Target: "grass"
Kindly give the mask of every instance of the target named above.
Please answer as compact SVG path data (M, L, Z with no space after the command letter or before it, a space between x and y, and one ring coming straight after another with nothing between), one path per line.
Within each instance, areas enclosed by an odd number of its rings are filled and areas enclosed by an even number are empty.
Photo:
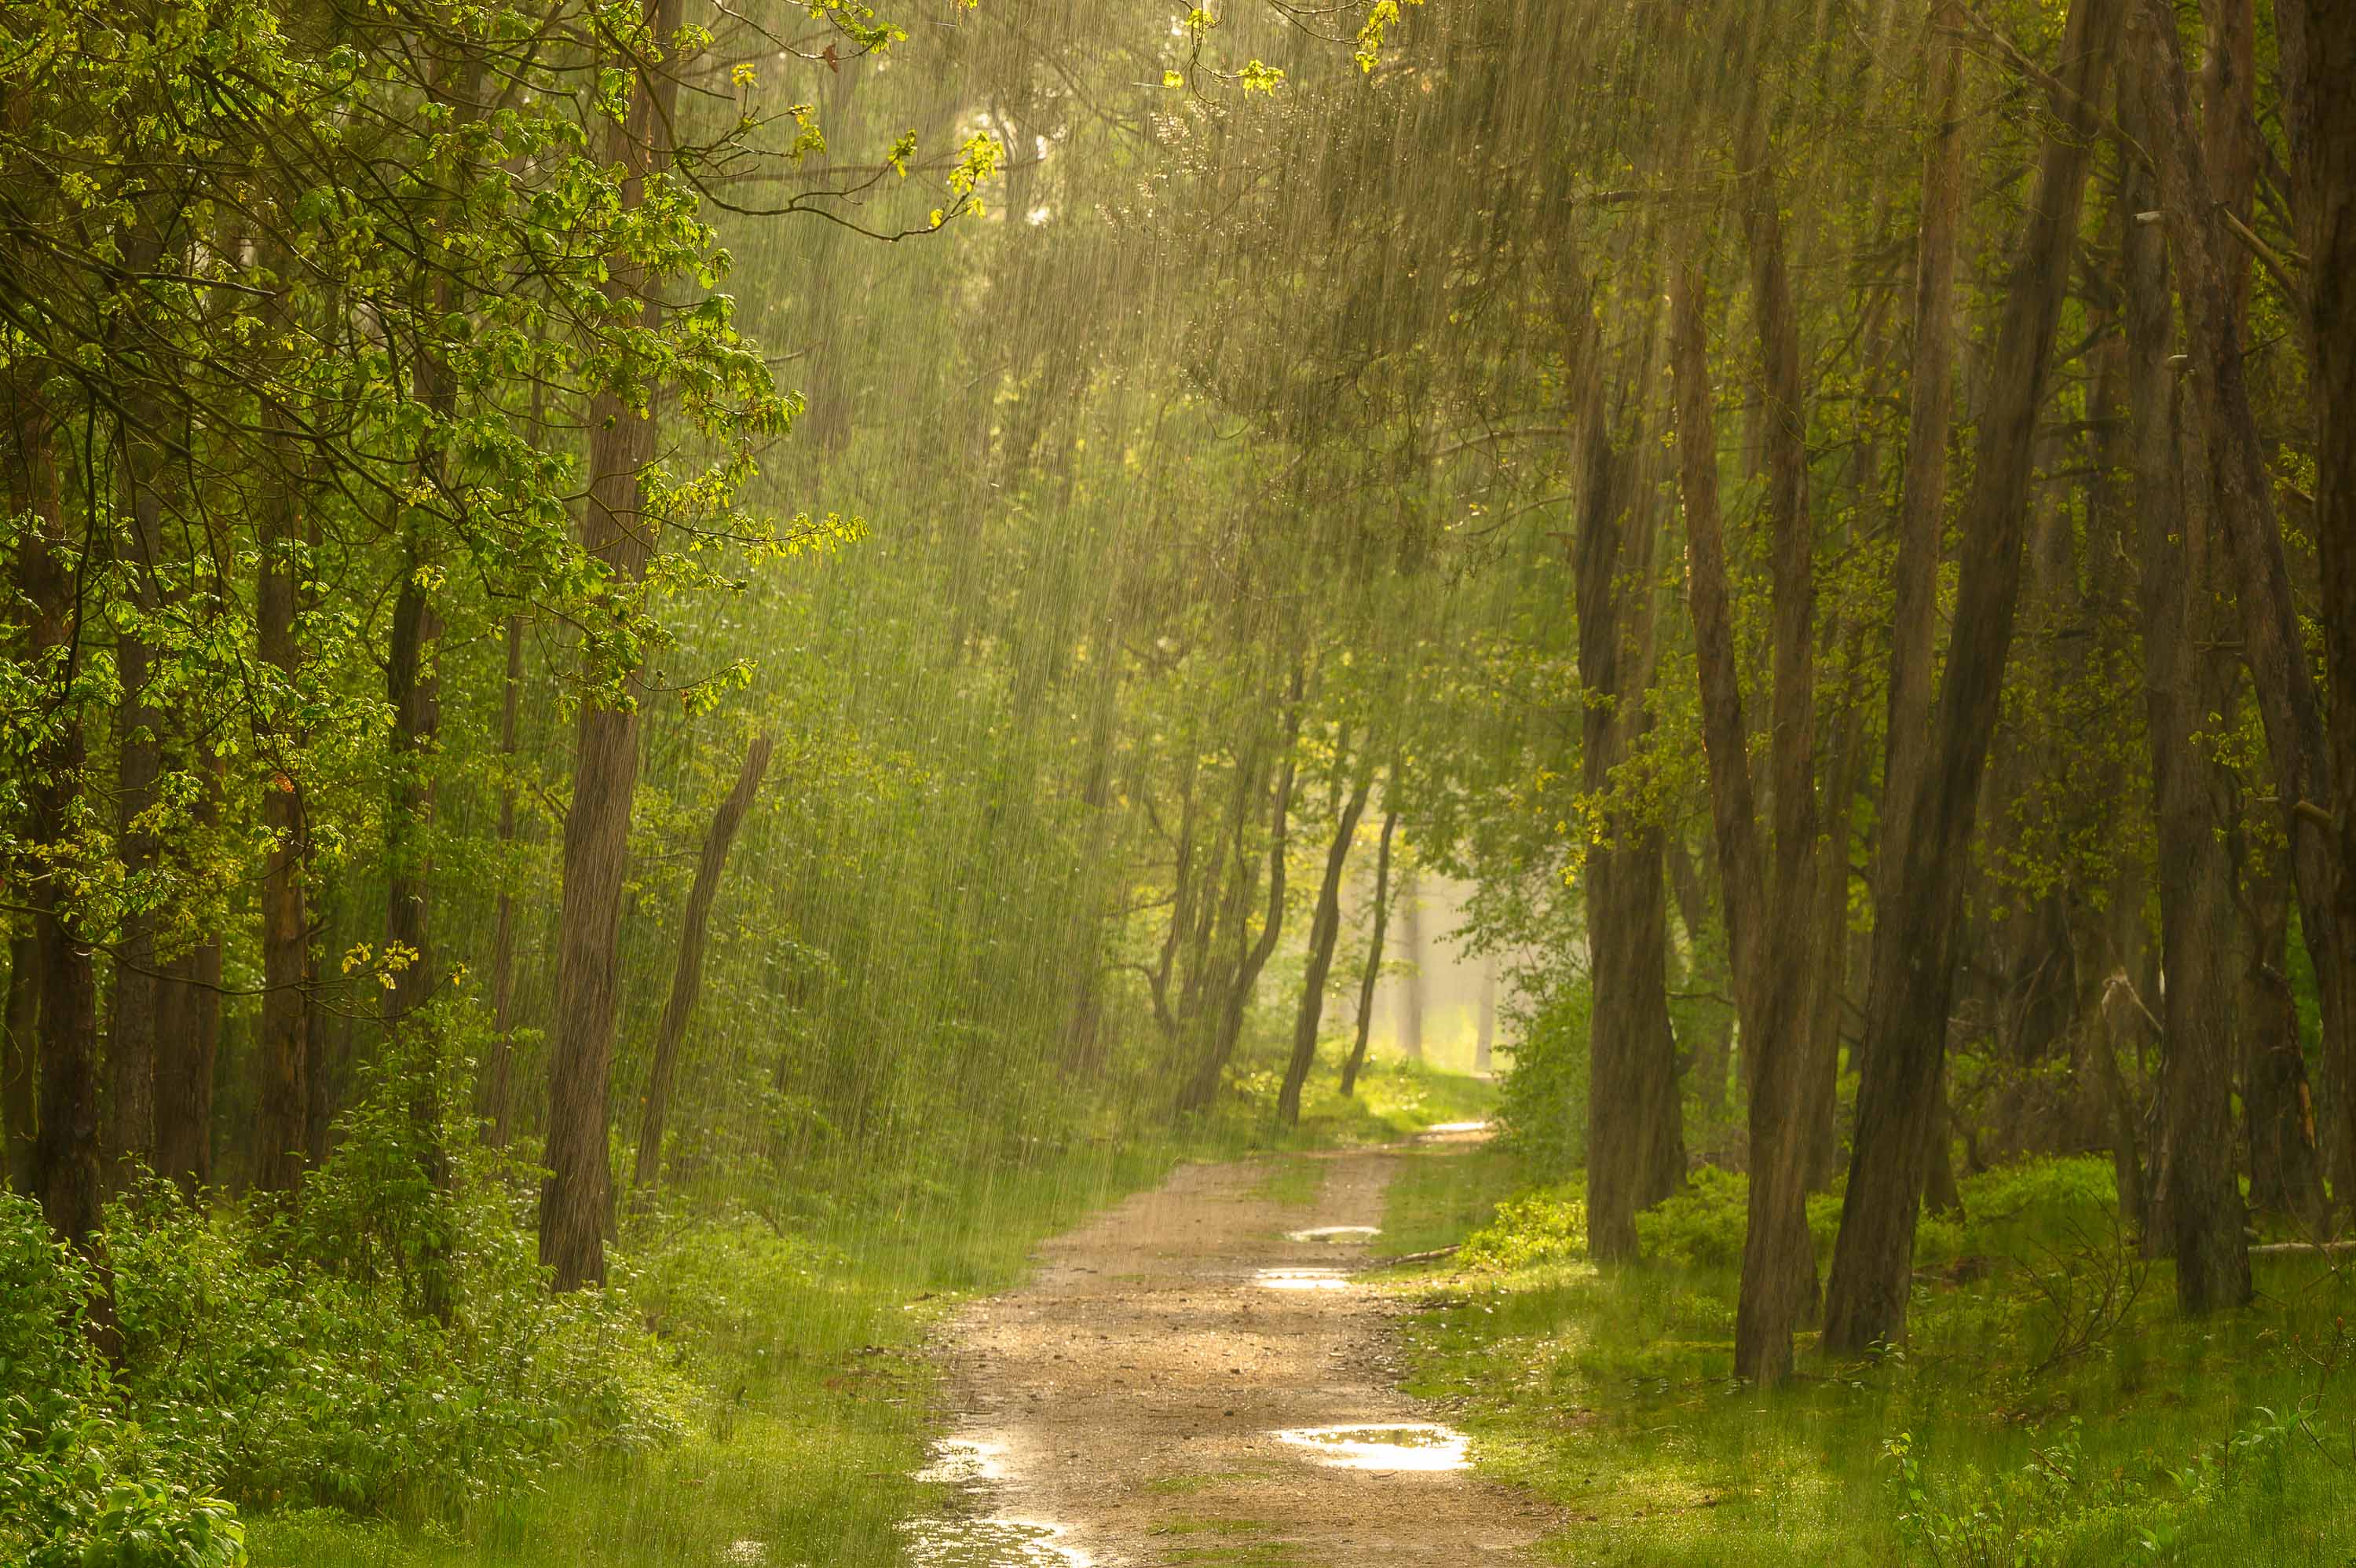
M707 1368L722 1396L687 1443L648 1452L613 1455L563 1472L541 1490L489 1504L453 1524L427 1530L364 1524L328 1512L260 1513L247 1521L256 1568L622 1568L712 1567L733 1559L781 1564L881 1565L904 1562L902 1521L947 1509L948 1488L914 1479L940 1422L938 1374L925 1354L924 1339L959 1298L1013 1284L1034 1243L1094 1207L1156 1180L1187 1148L1167 1142L1119 1148L1087 1147L1033 1171L997 1171L897 1217L883 1216L795 1252L755 1282L726 1279L714 1286L740 1291ZM710 1244L757 1255L752 1239L716 1232Z
M1419 1282L1408 1335L1411 1392L1442 1401L1473 1438L1478 1468L1557 1502L1567 1521L1547 1546L1559 1562L1631 1565L2104 1564L2346 1564L2356 1520L2356 1340L2344 1323L2356 1286L2310 1260L2264 1259L2257 1306L2201 1324L2177 1318L2167 1266L2123 1263L2116 1250L2050 1234L1983 1268L1956 1268L1917 1291L1909 1353L1874 1364L1836 1365L1803 1349L1801 1379L1764 1397L1730 1378L1735 1280L1730 1268L1675 1261L1681 1238L1665 1229L1652 1243L1668 1260L1606 1273L1578 1261ZM1387 1229L1421 1241L1474 1221L1515 1179L1510 1160L1423 1156L1394 1184ZM2079 1334L2104 1276L2139 1286L2124 1314ZM1999 1214L1992 1202L1983 1235L2025 1234L2024 1210Z
M683 1444L601 1457L562 1471L540 1489L483 1504L464 1518L426 1526L360 1521L327 1510L248 1512L248 1539L256 1568L698 1568L734 1561L864 1568L905 1562L905 1521L952 1510L951 1488L915 1478L943 1424L938 1373L924 1349L926 1336L960 1300L1016 1284L1035 1244L1095 1208L1156 1182L1180 1159L1271 1153L1268 1195L1293 1204L1313 1201L1324 1168L1295 1151L1389 1139L1428 1125L1482 1115L1494 1090L1423 1070L1377 1067L1351 1103L1326 1090L1300 1130L1278 1129L1267 1101L1246 1098L1183 1134L1118 1142L1071 1140L1023 1169L977 1157L956 1180L863 1181L869 1198L776 1229L750 1217L700 1232L695 1245L671 1247L686 1272L666 1279L656 1263L639 1281L641 1298L667 1315L718 1397ZM810 1180L813 1199L862 1187L863 1172ZM1273 1561L1230 1555L1203 1561Z

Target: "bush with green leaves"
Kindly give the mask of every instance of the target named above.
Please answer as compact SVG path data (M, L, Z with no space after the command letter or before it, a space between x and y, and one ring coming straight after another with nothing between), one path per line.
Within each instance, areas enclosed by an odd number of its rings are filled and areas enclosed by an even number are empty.
M0 1562L33 1568L238 1568L247 1558L234 1506L189 1484L177 1446L117 1413L121 1392L93 1341L91 1308L100 1277L89 1261L52 1238L37 1203L0 1189Z
M552 1467L591 1450L652 1446L677 1439L704 1396L642 1319L626 1288L550 1294L527 1220L534 1172L479 1146L459 1119L422 1123L414 1107L465 1104L447 1083L427 1085L424 1062L455 1061L447 1050L423 1058L388 1051L339 1125L335 1155L308 1177L299 1203L197 1206L168 1182L143 1182L109 1205L95 1249L106 1270L50 1242L37 1207L11 1197L0 1211L0 1391L6 1391L0 1540L27 1552L59 1541L92 1563L217 1563L236 1540L234 1512L211 1491L250 1506L325 1506L369 1515L425 1517L530 1484ZM93 1317L112 1336L113 1364L90 1348Z
M1583 1262L1587 1256L1587 1208L1584 1176L1576 1176L1564 1182L1527 1191L1497 1204L1493 1219L1460 1244L1455 1260L1465 1268L1492 1271L1511 1271L1554 1264Z

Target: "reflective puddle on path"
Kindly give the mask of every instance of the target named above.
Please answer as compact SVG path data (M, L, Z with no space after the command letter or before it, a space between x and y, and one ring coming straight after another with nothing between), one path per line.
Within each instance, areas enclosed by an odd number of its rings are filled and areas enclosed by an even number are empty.
M1286 1233L1286 1240L1298 1243L1345 1243L1370 1240L1380 1232L1378 1227L1365 1225L1336 1225L1293 1231Z
M1293 1291L1337 1290L1349 1287L1350 1280L1340 1269L1323 1267L1261 1268L1254 1274L1252 1284L1263 1288Z
M1379 1471L1451 1471L1469 1467L1468 1438L1451 1428L1430 1422L1364 1425L1344 1425L1283 1430L1272 1434L1280 1440L1309 1449L1323 1464L1336 1467Z
M1095 1561L1087 1552L1064 1541L1068 1527L1050 1521L999 1516L969 1518L948 1517L911 1521L904 1526L908 1539L908 1562L919 1568L1089 1568ZM937 1442L933 1462L919 1473L919 1479L971 1488L1005 1478L1008 1473L1005 1445L986 1440L954 1438Z
M970 1520L920 1521L908 1526L909 1562L920 1568L1030 1568L1033 1564L1066 1568L1087 1568L1095 1560L1082 1549L1062 1543L1065 1526L1041 1521L996 1517Z

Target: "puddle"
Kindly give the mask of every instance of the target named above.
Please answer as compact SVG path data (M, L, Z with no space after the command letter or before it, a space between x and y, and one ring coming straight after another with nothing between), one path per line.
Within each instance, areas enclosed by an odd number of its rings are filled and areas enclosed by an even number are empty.
M1372 1425L1344 1425L1278 1431L1272 1435L1281 1441L1312 1449L1323 1464L1335 1467L1378 1471L1451 1471L1469 1467L1468 1438L1453 1429L1438 1424L1411 1423Z
M1256 1271L1252 1283L1263 1288L1291 1291L1335 1290L1348 1288L1350 1282L1346 1275L1339 1269L1323 1267L1299 1267L1295 1268L1266 1268Z
M1088 1568L1097 1561L1082 1549L1061 1542L1066 1527L1042 1521L1006 1518L921 1521L907 1526L910 1563L917 1568L1031 1568L1034 1564L1051 1568Z
M1425 1129L1424 1136L1431 1136L1481 1133L1489 1130L1491 1124L1485 1120L1475 1120L1432 1125Z
M1378 1227L1364 1225L1334 1225L1293 1231L1286 1233L1286 1240L1297 1243L1341 1243L1370 1240L1380 1233Z
M919 1568L1088 1568L1096 1562L1085 1550L1063 1542L1068 1527L1049 1521L999 1516L973 1518L945 1517L910 1521L903 1526L908 1541L908 1562ZM1007 1479L1010 1470L1005 1445L983 1439L950 1438L936 1442L932 1462L917 1473L917 1479L965 1488L970 1498L985 1485Z
M996 1443L968 1439L944 1439L937 1442L934 1460L916 1474L919 1481L963 1486L1002 1479L1007 1476L1004 1445Z

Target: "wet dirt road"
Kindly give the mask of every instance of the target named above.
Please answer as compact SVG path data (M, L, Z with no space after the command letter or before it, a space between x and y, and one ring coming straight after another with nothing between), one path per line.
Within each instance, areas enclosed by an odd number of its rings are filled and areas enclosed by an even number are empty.
M1462 1440L1393 1387L1392 1301L1347 1276L1379 1243L1383 1191L1404 1157L1377 1149L1318 1156L1324 1178L1313 1205L1277 1202L1260 1193L1266 1164L1193 1165L1043 1247L1036 1276L1022 1290L971 1305L950 1322L942 1345L959 1420L935 1473L965 1483L963 1512L918 1527L914 1560L928 1568L996 1568L1007 1564L1251 1563L1323 1565L1516 1561L1550 1521L1544 1507L1464 1471Z

